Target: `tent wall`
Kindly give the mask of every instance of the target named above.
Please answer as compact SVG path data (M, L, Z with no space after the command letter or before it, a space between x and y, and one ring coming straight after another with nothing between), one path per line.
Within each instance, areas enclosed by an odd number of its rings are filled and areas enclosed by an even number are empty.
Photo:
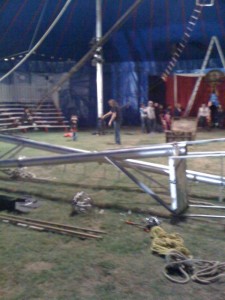
M6 80L2 83L0 83L0 102L19 102L25 104L31 102L38 103L42 97L48 93L51 87L57 80L59 76L58 74L36 73L30 73L14 72L12 76L11 76ZM56 104L56 98L58 97L54 94L51 98Z
M148 96L149 74L159 72L155 63L142 63L127 62L123 63L104 64L104 112L109 109L107 101L111 98L116 99L122 108L124 124L137 124L139 121L139 114L138 107L141 102L147 102ZM36 103L46 95L58 81L60 77L75 64L71 62L60 63L36 62L32 62L23 65L19 72L16 72L0 83L0 101L15 102L20 102L24 103L32 102ZM80 126L93 126L96 124L97 114L96 77L95 68L88 64L82 68L69 79L60 89L57 95L51 96L50 99L59 98L60 105L63 112L68 120L72 113L77 113L80 118Z
M183 108L185 108L192 93L197 77L193 77L177 76L177 102L180 103ZM196 116L199 106L203 103L208 103L212 90L208 83L206 83L203 79L200 85L194 104L190 113L190 115L195 116ZM167 81L166 86L166 101L168 105L174 106L174 76L170 76ZM224 108L225 106L225 83L219 85L217 89L218 93L219 102L221 103Z
M150 96L155 98L151 100L164 103L164 99L159 99L150 93L151 87L156 86L155 78L160 78L160 75L166 66L166 62L157 62L125 62L109 64L104 64L104 112L109 109L107 101L111 98L116 99L122 108L124 124L137 124L139 121L139 107L140 103L147 103ZM0 82L0 101L9 101L26 103L31 102L37 103L58 81L64 73L68 72L75 62L62 62L29 61L21 66L18 72L14 72L11 76ZM95 126L97 119L96 73L94 68L91 64L87 64L71 77L60 89L58 93L51 96L49 99L60 105L65 116L69 119L72 113L77 113L80 118L80 126ZM194 84L194 79L178 78L178 100L182 105L186 105ZM176 67L183 70L198 69L201 65L202 61L180 61ZM169 78L166 84L166 100L167 104L173 104L174 100L174 95L173 78ZM197 95L197 105L194 106L192 113L196 113L196 108L201 101L205 101L209 95L207 87L203 87L201 93ZM2 75L13 66L12 61L5 64L0 64L0 71ZM225 90L221 87L220 98L225 107L224 99ZM210 63L214 68L217 61L210 61ZM163 95L158 97L165 98Z
M148 98L153 100L154 101L160 104L165 105L166 85L164 81L162 80L160 76L149 76L149 85Z

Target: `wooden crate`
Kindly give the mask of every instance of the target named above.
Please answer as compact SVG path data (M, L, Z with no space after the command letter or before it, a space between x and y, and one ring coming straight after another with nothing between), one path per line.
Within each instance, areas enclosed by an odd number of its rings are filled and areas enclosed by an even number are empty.
M179 119L173 119L172 121L171 130L165 132L166 136L166 142L181 141L186 141L195 140L196 133L197 129L197 118L181 118Z

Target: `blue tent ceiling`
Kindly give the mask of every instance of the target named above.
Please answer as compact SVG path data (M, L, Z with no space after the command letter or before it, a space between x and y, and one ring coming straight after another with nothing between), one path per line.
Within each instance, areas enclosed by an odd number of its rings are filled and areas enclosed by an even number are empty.
M143 0L136 10L116 33L115 32L103 47L104 58L106 62L125 61L168 61L182 37L194 8L196 0ZM5 58L19 57L19 54L27 51L34 46L46 31L66 2L66 0L0 0L0 58L3 62ZM78 61L90 48L90 43L95 35L95 0L73 0L65 13L47 38L29 59L36 60L50 60L54 61L67 60ZM212 36L217 36L224 52L225 46L225 0L215 0L214 6L204 7L199 19L182 54L180 59L186 60L203 59ZM135 1L131 0L102 0L103 20L103 35ZM215 50L213 56L218 56Z

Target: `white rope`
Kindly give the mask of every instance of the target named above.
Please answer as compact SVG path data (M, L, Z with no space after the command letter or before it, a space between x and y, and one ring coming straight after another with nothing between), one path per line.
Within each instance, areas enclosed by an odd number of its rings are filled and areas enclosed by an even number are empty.
M2 81L10 75L20 66L30 57L37 48L41 45L44 40L48 35L57 23L62 16L65 11L71 2L73 0L67 0L66 4L64 6L58 15L48 29L45 33L32 49L28 52L20 62L16 65L7 73L0 78L0 82Z

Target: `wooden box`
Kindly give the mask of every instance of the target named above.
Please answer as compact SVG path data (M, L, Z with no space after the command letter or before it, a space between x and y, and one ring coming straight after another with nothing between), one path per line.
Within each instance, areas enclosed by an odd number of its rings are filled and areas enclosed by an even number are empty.
M171 126L171 130L165 132L166 136L166 142L181 141L186 141L195 140L196 133L197 129L197 118L181 118L177 119L173 119L172 122Z

